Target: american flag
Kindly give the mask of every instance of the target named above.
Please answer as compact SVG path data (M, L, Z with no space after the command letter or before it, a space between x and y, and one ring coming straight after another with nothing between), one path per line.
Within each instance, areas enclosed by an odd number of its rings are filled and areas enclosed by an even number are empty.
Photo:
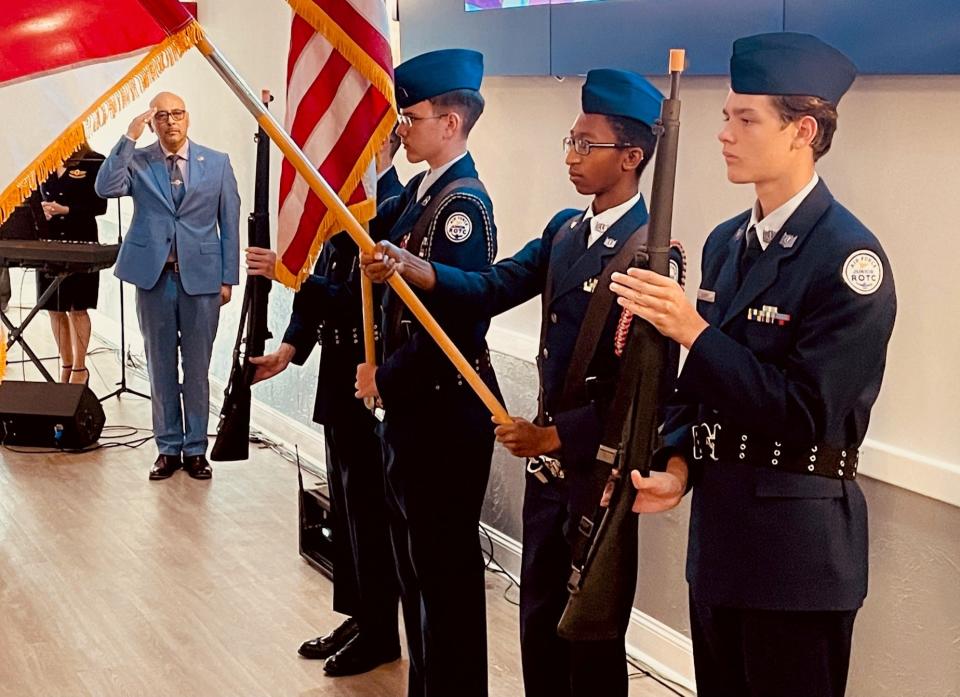
M295 13L292 20L287 75L286 130L361 223L369 221L376 213L374 156L396 122L392 58L389 41L385 0L288 0ZM280 180L276 278L296 290L309 272L326 236L342 227L288 161L283 162Z

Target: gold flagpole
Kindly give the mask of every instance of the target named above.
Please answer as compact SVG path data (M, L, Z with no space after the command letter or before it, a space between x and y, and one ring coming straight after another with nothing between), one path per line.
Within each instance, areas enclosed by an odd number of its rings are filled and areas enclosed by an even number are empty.
M208 38L204 37L197 43L197 47L287 158L316 194L336 217L345 230L364 253L372 253L375 243L337 195L270 113L266 110L240 76ZM449 338L406 282L396 273L387 280L390 285L480 398L498 423L509 423L511 419L504 407ZM371 348L365 348L368 358ZM371 293L371 316L372 320L372 297Z

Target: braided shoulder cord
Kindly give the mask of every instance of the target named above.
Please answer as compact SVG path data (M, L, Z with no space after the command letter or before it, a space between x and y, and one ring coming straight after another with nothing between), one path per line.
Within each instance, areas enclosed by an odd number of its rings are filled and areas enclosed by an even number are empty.
M614 349L616 357L621 357L626 345L633 315L628 309L623 308L618 323L614 339ZM681 242L677 240L671 240L670 246L674 249L678 250L681 256L681 268L679 271L679 280L681 288L685 288L685 284L687 268L687 258L685 250Z

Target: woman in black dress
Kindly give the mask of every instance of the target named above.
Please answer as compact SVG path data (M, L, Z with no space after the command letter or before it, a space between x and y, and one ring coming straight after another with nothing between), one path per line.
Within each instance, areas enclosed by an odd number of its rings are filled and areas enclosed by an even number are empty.
M40 189L44 214L49 223L48 238L56 241L98 243L97 216L106 213L107 202L95 193L94 182L104 157L84 144L70 159L46 180ZM53 332L58 348L62 366L61 382L87 383L89 378L85 362L91 331L90 319L87 310L96 307L99 287L99 272L72 274L66 278L42 308L49 312ZM54 277L41 271L37 273L38 297L49 287Z

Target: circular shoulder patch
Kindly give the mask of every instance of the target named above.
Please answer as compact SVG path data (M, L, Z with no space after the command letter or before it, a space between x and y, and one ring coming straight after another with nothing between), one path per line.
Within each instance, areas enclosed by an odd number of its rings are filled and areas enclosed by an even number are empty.
M468 215L459 212L451 215L447 218L445 225L445 236L452 242L457 243L461 243L465 241L470 237L472 230L472 222Z
M883 266L881 260L875 252L863 249L852 253L843 264L841 272L844 282L855 292L861 295L868 295L874 293L881 285L883 278Z

